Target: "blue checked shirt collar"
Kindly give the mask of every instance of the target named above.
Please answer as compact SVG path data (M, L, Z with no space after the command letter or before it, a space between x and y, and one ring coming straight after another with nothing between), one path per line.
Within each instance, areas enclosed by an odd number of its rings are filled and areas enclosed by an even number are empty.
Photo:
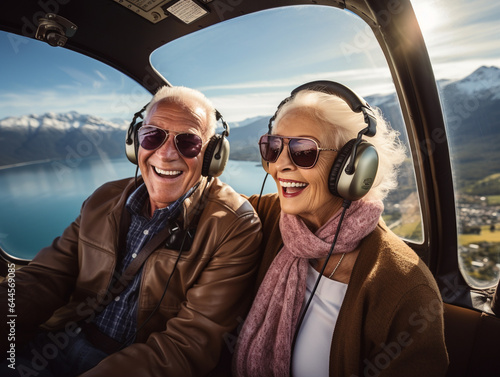
M142 183L129 197L126 203L126 207L132 215L144 216L143 210L146 205L149 198L149 194L146 187L145 183ZM189 190L186 194L167 207L155 210L153 217L162 218L165 216L172 217L177 214L177 212L185 199L190 196L196 186Z

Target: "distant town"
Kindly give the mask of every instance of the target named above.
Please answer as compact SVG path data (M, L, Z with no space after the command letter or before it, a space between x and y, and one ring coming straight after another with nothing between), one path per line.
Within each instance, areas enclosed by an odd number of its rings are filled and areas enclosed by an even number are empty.
M466 195L461 195L458 199L458 210L457 214L458 220L460 238L462 241L459 245L459 253L461 257L462 267L474 281L475 284L481 286L497 280L500 274L500 202L496 202L492 203L492 197Z

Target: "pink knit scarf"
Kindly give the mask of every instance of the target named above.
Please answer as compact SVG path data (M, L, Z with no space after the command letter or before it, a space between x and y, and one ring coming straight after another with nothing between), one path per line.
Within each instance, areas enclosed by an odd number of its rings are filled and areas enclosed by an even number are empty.
M307 227L299 217L281 213L280 228L284 246L272 263L260 287L251 309L239 335L235 358L235 372L238 377L246 377L289 376L291 353L291 345L302 305L304 300L309 259L322 258L326 257L333 241L341 213L340 210L314 234ZM375 229L383 209L383 203L379 201L354 201L345 215L333 254L352 252L359 244L361 240Z

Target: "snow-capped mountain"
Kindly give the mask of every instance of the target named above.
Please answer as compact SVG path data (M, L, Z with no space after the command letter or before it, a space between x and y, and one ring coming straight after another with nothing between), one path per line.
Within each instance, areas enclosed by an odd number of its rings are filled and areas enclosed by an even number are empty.
M32 161L74 159L93 157L98 155L112 158L124 155L124 144L125 136L128 125L126 121L119 123L108 121L92 115L85 115L74 112L64 113L48 113L41 115L27 115L19 117L10 117L0 120L0 165L8 165Z
M474 95L478 93L485 94L490 94L495 99L500 99L500 68L492 66L490 67L482 66L473 72L473 73L461 80L452 82L448 81L442 82L440 85L443 90L452 90L460 92L461 94Z
M450 148L454 157L453 164L460 167L463 182L471 182L482 179L492 174L498 173L498 164L494 162L500 160L500 150L498 146L500 142L500 69L496 67L483 67L479 68L463 79L441 85L441 101L445 117ZM491 164L484 164L483 161L491 161Z
M61 130L82 129L89 129L106 131L107 130L126 129L128 125L124 122L120 123L116 123L91 115L86 115L73 111L66 113L46 113L42 115L31 114L19 117L10 117L0 120L0 127L3 128L15 127L16 129L23 128L27 128L33 130L40 128L49 128Z
M243 121L237 122L231 122L231 125L230 123L231 128L239 128L247 126L263 119L265 119L264 118L268 120L271 116L272 115L267 115L269 116L257 116L245 119Z

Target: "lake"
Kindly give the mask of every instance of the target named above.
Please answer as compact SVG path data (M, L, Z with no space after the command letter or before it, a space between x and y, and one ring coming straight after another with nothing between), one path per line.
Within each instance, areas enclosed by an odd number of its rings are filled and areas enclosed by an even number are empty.
M116 160L102 159L84 159L73 161L52 161L0 169L0 246L8 253L17 257L30 259L42 248L48 245L78 216L82 202L98 187L104 182L135 176L135 167L128 160L121 158ZM256 194L260 192L265 173L258 162L229 160L221 179L232 186L236 191L248 195ZM276 187L272 179L268 178L263 193L276 192Z

